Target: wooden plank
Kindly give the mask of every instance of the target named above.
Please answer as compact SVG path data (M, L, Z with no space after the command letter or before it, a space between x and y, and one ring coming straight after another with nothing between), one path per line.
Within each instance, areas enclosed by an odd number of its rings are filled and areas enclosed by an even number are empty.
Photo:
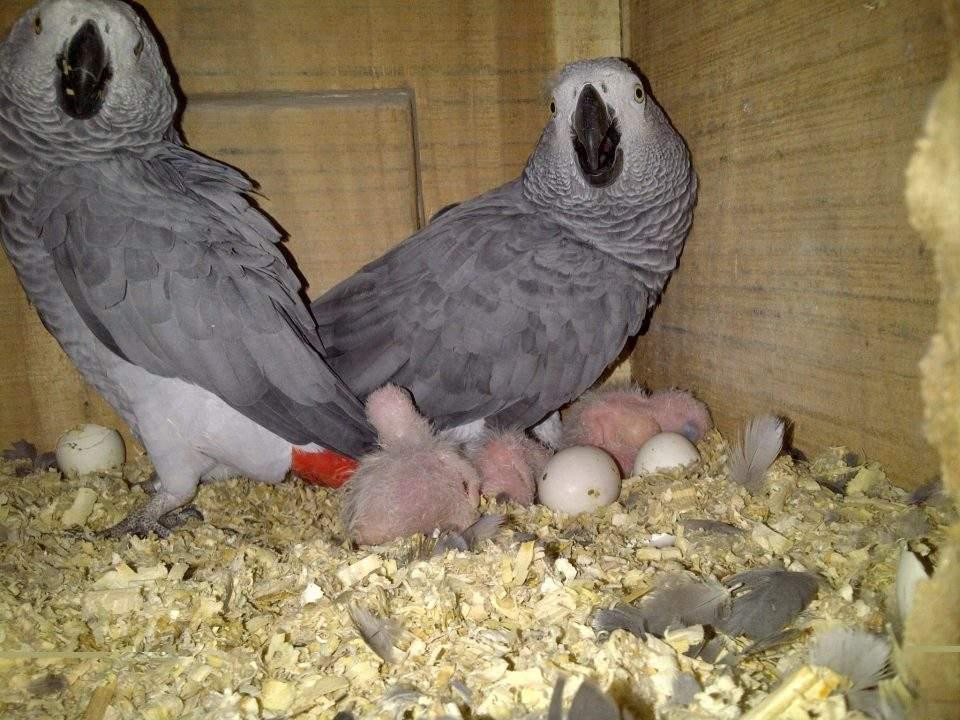
M417 186L411 95L403 91L219 95L195 96L184 115L184 129L191 144L199 150L241 168L261 185L260 205L290 236L286 245L309 285L311 295L318 294L390 248L397 240L413 232L418 225Z
M773 1L678 3L661 0L635 0L629 5L631 55L650 79L653 91L690 145L702 184L694 229L678 269L634 357L634 376L653 386L672 384L692 386L710 405L722 430L731 430L747 415L772 408L795 421L795 444L809 453L827 445L844 444L882 463L905 485L921 484L936 471L935 456L923 439L918 364L934 324L936 293L929 252L908 225L903 198L903 173L932 91L946 71L946 40L938 1L857 3L835 0L812 4Z

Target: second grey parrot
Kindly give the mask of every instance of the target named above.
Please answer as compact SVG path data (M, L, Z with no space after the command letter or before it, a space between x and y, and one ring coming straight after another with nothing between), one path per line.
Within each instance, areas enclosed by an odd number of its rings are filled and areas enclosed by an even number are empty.
M145 506L113 530L166 534L177 510L193 497L199 480L238 472L266 482L278 482L290 470L306 475L335 476L357 456L373 446L376 437L358 400L324 363L314 320L299 295L300 284L276 246L280 234L245 196L251 185L239 172L185 148L172 126L177 103L158 45L141 17L119 0L44 0L23 15L0 46L0 238L27 294L45 324L86 379L101 392L141 439L155 466L160 487Z
M465 203L445 209L426 227L312 303L330 364L357 394L364 397L387 382L408 388L420 410L440 428L459 428L468 439L479 426L530 428L585 391L618 355L656 301L676 264L693 217L698 182L685 144L631 68L616 58L576 62L563 69L553 87L550 119L521 177Z

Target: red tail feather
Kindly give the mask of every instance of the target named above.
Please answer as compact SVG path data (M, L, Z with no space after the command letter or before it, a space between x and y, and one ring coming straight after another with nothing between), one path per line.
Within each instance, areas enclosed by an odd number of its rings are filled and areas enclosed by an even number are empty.
M357 461L330 450L310 451L294 447L292 451L291 471L307 483L334 488L338 488L342 485L351 477L357 466Z

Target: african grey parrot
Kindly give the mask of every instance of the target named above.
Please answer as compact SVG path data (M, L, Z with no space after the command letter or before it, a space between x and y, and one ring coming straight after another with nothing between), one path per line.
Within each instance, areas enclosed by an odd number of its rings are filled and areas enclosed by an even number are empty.
M521 177L467 202L445 209L426 227L325 294L312 304L330 364L360 397L389 382L410 390L419 409L440 428L455 428L462 439L470 439L481 426L530 428L585 391L619 354L629 336L636 334L675 266L692 219L698 184L687 148L631 68L616 58L576 62L563 69L553 87L550 119Z
M43 0L18 20L0 48L0 238L27 294L44 323L88 381L102 393L141 439L155 466L160 487L145 506L112 529L113 534L154 531L163 536L195 492L198 480L239 472L264 482L278 482L289 471L332 475L350 460L330 451L354 457L373 446L375 435L358 400L324 363L315 324L299 295L300 284L275 245L281 236L244 195L252 187L239 172L185 148L172 126L177 102L157 44L143 20L119 0Z

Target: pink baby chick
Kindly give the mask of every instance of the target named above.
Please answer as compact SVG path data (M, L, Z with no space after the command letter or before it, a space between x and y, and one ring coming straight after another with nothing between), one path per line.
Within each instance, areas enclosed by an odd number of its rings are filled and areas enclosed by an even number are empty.
M591 445L602 448L612 455L623 472L628 475L632 470L637 452L646 441L660 432L674 432L682 434L693 442L698 442L713 425L706 406L686 391L671 389L649 394L641 388L613 387L599 389L585 394L568 409L563 418L562 446Z
M478 445L468 450L468 456L480 474L481 482L480 488L483 495L500 499L506 498L522 505L530 505L535 500L537 479L550 456L550 451L540 443L517 430L492 432Z
M416 410L409 394L401 388L388 385L370 394L366 402L366 415L378 432L381 449L362 457L356 471L343 487L341 518L349 537L359 544L380 544L399 537L431 532L436 528L461 531L479 519L478 511L480 479L477 472L452 444L437 437L430 424Z

